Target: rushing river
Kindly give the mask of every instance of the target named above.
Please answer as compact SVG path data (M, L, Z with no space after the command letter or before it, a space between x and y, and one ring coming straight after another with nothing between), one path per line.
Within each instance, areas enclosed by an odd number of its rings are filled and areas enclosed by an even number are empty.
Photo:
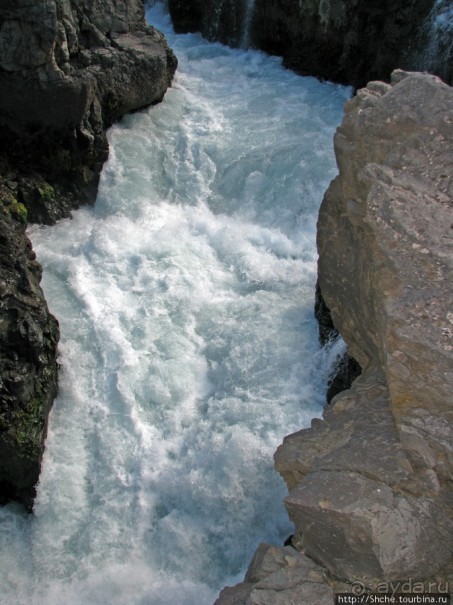
M128 117L110 130L111 157L104 168L96 207L82 209L52 228L31 227L30 236L44 269L43 287L51 309L61 322L60 393L52 411L42 473L33 516L12 504L0 510L0 603L10 605L211 605L223 584L239 579L259 541L281 542L292 530L282 503L286 488L273 469L272 455L285 434L304 426L321 413L330 356L319 349L313 310L316 263L315 233L318 208L324 191L336 171L331 141L350 90L285 71L277 58L211 44L196 35L175 36L160 6L150 9L148 19L164 31L180 62L177 75L162 104Z

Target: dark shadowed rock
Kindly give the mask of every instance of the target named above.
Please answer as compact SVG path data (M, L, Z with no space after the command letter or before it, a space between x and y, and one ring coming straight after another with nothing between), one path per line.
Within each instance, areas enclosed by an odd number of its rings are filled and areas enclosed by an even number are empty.
M38 480L49 411L57 390L57 371L56 352L59 333L57 321L49 313L40 287L41 269L32 250L31 245L25 234L25 224L13 216L24 209L15 209L15 202L4 203L5 195L0 186L0 421L0 504L12 499L19 499L30 508L34 495L34 487Z
M391 71L398 67L408 68L413 65L412 58L420 44L420 34L434 0L405 0L401 2L366 0L306 0L297 3L286 0L256 0L256 10L252 38L257 47L282 56L286 66L300 73L360 87L372 79L389 79Z
M326 400L329 404L337 394L349 388L353 382L361 374L361 368L354 358L349 355L347 350L338 357L331 377L329 378L327 387ZM339 338L339 334L334 325L330 311L322 295L319 283L317 283L315 294L315 308L314 306L315 317L318 323L319 339L321 346L328 345Z
M51 223L61 216L67 216L69 207L78 207L80 203L94 201L101 167L109 154L105 129L125 113L136 110L161 100L172 79L176 66L176 59L159 32L144 23L144 9L142 0L107 2L93 2L86 0L47 0L37 3L26 0L3 0L0 7L0 152L6 155L19 171L19 195L30 210L29 220ZM43 180L53 189L43 196L40 192Z
M392 70L397 68L427 70L440 76L447 82L453 82L453 27L435 32L436 12L442 4L448 9L449 0L404 0L400 2L365 0L255 0L248 41L252 46L283 57L284 64L297 72L359 87L374 79L389 80ZM243 45L247 0L169 0L170 13L177 31L199 31L206 37L234 45ZM442 35L444 39L436 39Z

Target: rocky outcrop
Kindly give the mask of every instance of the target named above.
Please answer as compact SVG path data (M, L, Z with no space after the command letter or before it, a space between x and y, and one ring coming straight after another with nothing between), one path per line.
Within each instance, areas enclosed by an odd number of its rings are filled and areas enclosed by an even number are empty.
M432 12L449 5L449 0L405 0L401 2L366 0L302 0L298 2L291 0L255 0L249 33L246 37L252 46L282 57L285 65L297 72L359 87L374 79L389 79L391 71L396 68L428 70L439 75L448 82L453 82L453 46L451 42L452 31L448 30L449 42L432 44L435 16ZM247 6L251 4L248 0L168 0L173 23L178 31L201 31L206 37L239 46L244 40Z
M100 171L109 151L105 129L126 112L136 110L161 100L172 79L176 66L176 59L161 33L144 23L144 0L40 0L0 0L0 330L0 504L15 498L31 507L39 474L49 411L57 390L57 356L58 324L50 314L39 286L41 271L24 231L27 221L51 224L84 202L94 202Z
M286 480L291 491L285 503L297 527L299 544L335 575L372 584L380 580L403 580L408 577L431 578L452 559L451 506L453 467L453 386L452 245L453 203L452 156L453 126L453 90L432 76L396 72L391 85L373 82L346 105L346 115L334 141L340 173L325 195L318 221L319 283L335 323L364 372L350 390L337 397L322 422L287 439L276 455L276 466Z
M57 391L57 370L56 351L59 334L57 321L50 315L39 284L41 277L41 268L25 235L24 208L17 203L6 185L0 183L0 497L0 504L12 499L20 500L30 507L33 500L35 486L38 480L49 411Z
M223 590L214 605L288 605L292 604L331 605L334 600L334 592L345 592L347 587L343 583L330 580L325 569L318 565L311 559L289 546L278 547L267 544L261 544L254 555L243 582L233 587L228 587Z
M18 181L19 201L27 206L30 220L51 223L83 202L94 201L100 171L109 151L105 131L108 126L126 112L135 110L161 100L172 79L176 66L176 59L159 32L145 24L143 0L118 0L107 2L84 0L44 0L38 3L27 0L3 0L0 7L0 152L8 157L17 175L9 175Z
M363 372L350 389L336 396L322 418L314 420L311 427L287 437L275 454L275 465L290 489L285 504L296 529L291 545L324 568L324 582L330 586L341 580L372 590L386 582L426 582L452 579L453 565L453 294L453 90L432 75L395 71L391 84L372 82L345 105L345 117L334 138L339 174L325 194L318 220L319 282L327 306L353 357L359 361ZM255 601L253 595L261 584L252 583L244 597L231 601L226 591L218 603L227 603L288 602L292 583L280 588L279 600ZM300 596L298 604L315 602Z

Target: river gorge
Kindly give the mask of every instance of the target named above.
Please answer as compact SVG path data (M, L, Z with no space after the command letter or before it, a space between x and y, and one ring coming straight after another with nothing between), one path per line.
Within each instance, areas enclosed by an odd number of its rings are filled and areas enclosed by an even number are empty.
M15 104L2 95L6 135L0 149L2 224L0 280L3 314L0 499L19 498L32 512L13 501L0 508L0 603L10 604L210 605L226 584L218 605L331 604L334 592L349 592L352 581L371 591L382 580L449 580L451 572L451 255L451 88L434 77L394 70L390 83L375 82L353 94L366 76L362 67L346 76L349 57L331 83L285 69L280 58L254 49L259 2L243 2L224 19L228 1L212 3L214 13L207 22L202 3L169 2L177 34L162 3L147 6L146 19L156 30L142 27L140 1L119 2L114 18L97 6L66 1L46 13L46 26L57 31L54 43L46 32L38 46L51 54L28 65L39 91L57 90L70 112L45 113L45 102L12 127L7 117L33 106L33 86ZM364 374L325 409L326 386L346 346L340 338L320 347L314 310L317 281L351 353ZM424 21L417 63L428 70L432 57L451 53L449 7L438 0L430 11L418 4ZM20 418L22 401L46 399L41 413L14 435L19 453L13 453L8 426L13 411ZM0 34L0 42L21 40L16 21L28 32L28 20L13 7ZM38 300L40 272L34 253L43 268L42 286L50 311L59 322L58 368L59 392L46 425L54 389L58 327ZM1 76L23 88L19 55L4 50ZM346 26L347 4L343 17L336 2L320 11L322 25ZM211 41L182 29L198 14ZM235 49L216 42L230 18ZM282 54L284 63L302 73L318 70L292 63L295 55ZM31 221L26 231L35 251L21 239L27 215ZM43 158L32 155L39 143ZM39 391L48 379L48 395ZM20 263L27 267L11 278Z

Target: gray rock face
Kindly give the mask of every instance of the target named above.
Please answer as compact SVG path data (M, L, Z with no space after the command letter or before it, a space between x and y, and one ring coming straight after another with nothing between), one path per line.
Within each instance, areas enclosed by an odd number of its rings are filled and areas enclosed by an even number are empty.
M433 76L395 72L391 85L373 81L346 105L346 116L335 137L335 147L340 174L327 190L318 219L319 283L334 322L364 371L349 390L337 396L324 415L324 421L314 421L312 428L288 437L276 453L276 467L291 489L285 503L297 529L296 544L336 576L373 585L381 580L428 579L451 563L453 545L451 495L453 433L452 262L453 188L453 90Z
M222 591L217 605L333 603L332 591L351 593L351 582L358 582L371 590L390 582L447 582L453 579L453 460L452 456L453 394L453 90L432 75L394 71L391 85L373 81L346 104L346 114L334 140L339 173L325 194L318 221L319 285L334 322L363 371L348 390L338 394L311 427L287 436L275 455L275 466L289 487L285 504L296 531L291 542L304 559L288 564L286 549L264 550L261 546L242 585ZM300 568L314 563L321 585L307 585ZM322 596L303 592L322 589Z
M257 550L247 572L244 582L233 587L227 587L220 594L214 605L300 605L305 604L332 605L334 601L333 586L327 582L326 570L319 566L312 560L291 547L277 547L262 543Z
M30 220L51 223L58 218L57 200L70 197L69 206L77 206L80 202L94 200L100 171L109 151L105 131L108 126L126 112L160 101L171 82L176 66L176 59L159 32L145 24L143 0L118 0L107 2L80 0L45 0L39 2L3 0L0 6L0 124L1 134L0 151L6 154L22 172L31 175L37 173L54 187L59 186L53 208L54 216L39 209L27 195L27 185L20 180L20 188L24 190L22 202L30 207ZM67 214L67 204L62 204L61 216Z
M452 478L452 352L452 219L453 182L451 173L453 129L453 90L433 77L417 74L408 77L398 71L391 86L375 83L362 91L346 106L346 116L336 135L335 145L340 174L328 190L320 211L318 227L319 271L320 286L331 310L334 322L347 342L351 353L365 371L374 371L387 386L400 436L416 468L432 468L443 478ZM432 451L430 463L426 458L427 449Z

